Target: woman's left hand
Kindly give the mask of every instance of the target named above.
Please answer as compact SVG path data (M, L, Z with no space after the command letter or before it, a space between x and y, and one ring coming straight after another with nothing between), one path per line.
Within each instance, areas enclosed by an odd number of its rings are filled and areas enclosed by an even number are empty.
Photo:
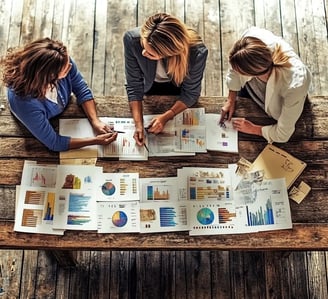
M235 129L243 133L251 134L256 135L262 136L262 126L256 125L249 121L244 118L237 118L233 119L233 124L232 122L234 129Z
M150 133L157 134L161 132L163 130L166 123L165 118L160 115L153 119L152 120L150 124L147 129L148 132Z
M112 130L109 125L103 122L98 119L92 122L92 126L94 130L97 134L102 134L112 132Z

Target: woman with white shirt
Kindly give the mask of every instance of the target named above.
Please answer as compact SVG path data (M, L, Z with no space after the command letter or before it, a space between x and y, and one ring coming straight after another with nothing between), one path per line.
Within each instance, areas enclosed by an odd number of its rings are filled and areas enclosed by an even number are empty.
M226 119L230 121L235 109L236 99L240 91L244 92L252 99L271 117L277 121L275 124L265 126L257 125L243 118L237 118L233 122L233 126L239 131L245 133L262 136L270 143L275 142L287 142L295 130L295 124L302 112L311 81L311 73L288 43L268 30L252 27L245 32L239 40L235 42L230 52L229 57L230 68L227 75L226 80L229 91L228 98L221 111L221 123L223 123Z
M152 120L148 132L157 134L162 131L167 121L171 119L177 114L196 103L200 95L202 78L205 67L208 51L198 34L174 17L164 13L158 13L148 18L142 27L135 28L126 32L123 39L124 43L126 89L131 110L135 123L135 130L134 137L138 145L144 145L143 102L144 95L177 95L178 99L171 108Z

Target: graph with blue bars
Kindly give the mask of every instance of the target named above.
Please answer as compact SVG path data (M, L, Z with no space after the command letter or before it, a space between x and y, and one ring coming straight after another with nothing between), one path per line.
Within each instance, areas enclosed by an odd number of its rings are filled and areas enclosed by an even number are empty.
M266 203L265 208L262 207L262 206L255 211L249 211L249 207L247 205L246 209L247 215L248 226L269 225L275 224L274 223L274 219L271 199L269 198Z
M160 226L163 227L173 227L177 225L178 224L174 221L176 216L176 212L174 208L168 207L161 207L160 210Z

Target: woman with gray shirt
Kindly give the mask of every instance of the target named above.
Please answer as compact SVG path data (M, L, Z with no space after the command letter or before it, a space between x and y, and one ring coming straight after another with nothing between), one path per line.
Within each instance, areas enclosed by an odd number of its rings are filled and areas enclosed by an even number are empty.
M126 32L123 39L124 43L126 87L129 103L136 128L134 137L138 145L144 145L143 100L144 95L177 95L178 99L171 108L152 120L148 128L148 132L156 134L162 131L167 121L171 119L176 115L197 102L201 91L201 83L206 63L208 51L198 34L194 30L190 29L176 18L164 13L158 13L148 18L142 27L135 28Z

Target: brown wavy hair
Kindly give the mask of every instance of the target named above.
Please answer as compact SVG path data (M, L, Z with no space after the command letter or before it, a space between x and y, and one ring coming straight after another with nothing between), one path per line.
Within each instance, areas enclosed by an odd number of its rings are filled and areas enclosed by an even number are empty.
M262 75L269 71L272 67L279 68L290 67L289 56L284 53L281 48L280 45L276 45L274 50L272 51L264 42L257 38L253 37L244 37L236 41L229 54L229 61L233 70L245 75L257 76Z
M33 41L21 48L15 49L9 49L7 55L0 60L2 71L2 79L6 87L12 88L17 95L24 96L30 95L34 97L44 98L46 91L49 86L55 86L58 79L58 76L66 65L69 59L67 49L62 42L53 40L49 38L44 38Z
M176 85L180 85L188 73L189 52L191 47L202 43L200 36L193 30L187 27L186 25L176 18L166 13L158 13L148 18L141 29L141 38L145 40L154 50L158 55L167 59L168 75L172 78Z

